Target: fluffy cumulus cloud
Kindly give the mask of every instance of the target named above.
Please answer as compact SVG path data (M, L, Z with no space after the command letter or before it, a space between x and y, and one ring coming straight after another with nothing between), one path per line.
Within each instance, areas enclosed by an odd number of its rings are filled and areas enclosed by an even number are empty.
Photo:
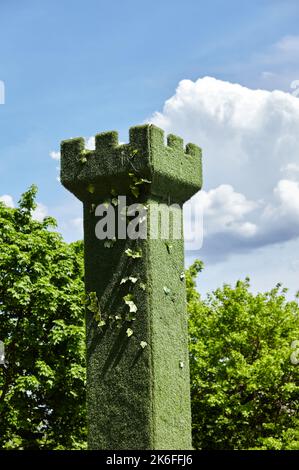
M48 208L43 204L39 202L37 202L37 206L35 210L33 211L32 215L33 219L34 219L40 222L48 215Z
M32 214L33 219L34 219L41 222L47 215L48 213L48 208L43 204L37 201L37 205L35 209ZM0 202L2 202L7 206L13 208L15 207L14 201L12 196L10 195L4 195L0 196Z
M163 110L154 114L149 120L168 132L180 134L185 140L199 144L203 149L204 189L194 197L192 202L196 208L204 213L204 238L203 253L208 257L217 260L231 253L250 250L254 248L283 242L299 237L299 99L291 94L279 91L254 90L238 85L211 78L205 77L194 82L190 80L181 81L174 95L166 101ZM297 47L297 42L291 40L281 47Z
M49 154L50 157L55 160L59 161L60 159L60 152L56 151L51 151Z
M13 198L11 195L4 195L0 196L0 202L2 202L7 206L12 208L14 207L14 203Z

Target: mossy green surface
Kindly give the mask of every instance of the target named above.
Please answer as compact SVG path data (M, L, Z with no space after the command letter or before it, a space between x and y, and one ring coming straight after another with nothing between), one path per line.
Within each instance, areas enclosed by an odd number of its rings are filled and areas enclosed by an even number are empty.
M179 203L176 211L182 220L182 204L201 187L201 151L196 145L189 144L184 151L182 140L175 136L168 136L168 146L164 145L163 131L151 125L130 128L130 144L118 146L116 132L100 134L96 137L96 152L85 152L83 139L74 139L62 143L61 181L65 186L84 202L85 280L87 292L96 292L100 303L102 320L107 323L100 328L93 312L87 309L87 374L88 436L90 449L191 449L191 425L185 280L182 274L184 267L184 247L183 238L176 240L151 239L141 240L117 240L109 249L95 235L95 225L98 219L91 207L101 202L110 195L112 189L120 195L130 194L130 182L129 171L152 182L144 186L139 199L148 207L148 232L150 232L150 214L160 204ZM128 321L128 307L122 299L129 291L137 307L136 319ZM125 253L126 248L140 249L143 255L139 258L133 259ZM130 276L137 278L137 282L120 284L122 279ZM130 336L126 335L129 327L134 333Z
M63 185L84 202L94 202L108 195L112 185L116 190L118 194L128 194L130 183L128 175L132 171L149 179L151 183L148 188L148 194L152 194L172 202L184 202L200 189L202 184L201 157L201 149L193 144L187 144L185 149L181 138L173 135L167 136L167 145L164 144L164 132L160 129L153 125L134 126L130 130L130 139L129 144L118 145L118 135L116 131L107 132L99 134L95 137L95 151L84 150L84 138L79 138L63 141L61 145L61 181ZM92 184L95 191L91 194L88 188Z

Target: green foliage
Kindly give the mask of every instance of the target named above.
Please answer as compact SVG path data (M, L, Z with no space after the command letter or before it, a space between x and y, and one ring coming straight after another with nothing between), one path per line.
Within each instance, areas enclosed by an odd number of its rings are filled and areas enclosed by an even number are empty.
M56 224L53 218L46 218L42 223L31 219L35 204L36 187L31 187L22 197L18 208L12 209L0 204L0 338L5 344L6 366L0 366L0 449L80 449L86 446L85 381L85 346L84 305L96 315L100 326L104 326L96 293L90 292L86 301L84 294L83 277L83 247L81 241L67 245L58 234L48 229ZM239 282L233 288L225 284L202 301L196 289L196 276L203 268L203 264L197 260L185 273L180 274L181 281L186 281L189 319L191 386L194 447L198 449L299 449L299 422L297 417L299 394L299 365L291 364L290 355L298 356L292 345L299 337L299 309L297 301L287 302L284 289L279 286L267 293L254 295L249 290L249 281ZM129 310L135 314L136 306L131 293L123 297ZM129 258L141 258L142 252L128 249L126 253ZM137 277L122 278L121 284L135 285ZM133 329L127 328L126 335L135 337ZM148 346L144 340L139 343L142 350ZM168 287L164 285L164 294L169 295ZM139 287L146 290L145 284L140 282ZM185 367L181 361L179 367Z
M238 281L234 287L225 285L208 296L206 300L201 300L195 289L195 277L202 268L201 262L195 262L186 273L189 321L192 412L193 424L193 445L198 449L299 449L299 425L298 414L299 392L299 365L293 364L290 359L293 350L291 346L293 341L299 339L299 309L297 301L286 301L286 290L279 285L269 292L255 295L249 291L249 280Z
M35 207L36 188L32 186L22 197L18 208L12 210L0 202L0 338L5 344L6 367L0 365L0 449L79 449L85 447L85 348L83 280L83 247L81 242L66 244L58 234L47 229L56 222L49 217L41 223L32 219L32 212Z

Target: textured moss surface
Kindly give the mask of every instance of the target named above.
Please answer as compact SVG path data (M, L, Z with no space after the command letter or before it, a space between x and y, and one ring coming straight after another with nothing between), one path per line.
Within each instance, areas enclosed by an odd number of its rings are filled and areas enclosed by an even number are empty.
M182 220L182 204L201 187L201 151L196 145L188 144L184 150L182 139L170 134L167 140L168 145L164 145L163 131L151 125L130 128L130 144L118 146L116 132L110 132L96 135L96 151L85 152L83 139L74 139L62 143L61 179L63 184L84 202L85 278L87 292L96 292L100 303L102 320L106 321L106 325L100 328L91 311L87 309L87 383L89 445L91 449L191 449L191 425L185 281L182 275L184 267L184 252L183 239L175 240L150 239L144 240L117 240L109 249L95 235L95 225L98 219L91 208L110 196L112 189L122 195L130 193L130 172L152 182L143 186L139 199L148 207L148 232L150 232L150 215L160 203L165 206L173 202L178 202L177 213ZM127 318L127 307L123 298L129 291L138 309L134 321ZM125 252L126 248L140 249L143 255L133 260ZM121 280L129 276L137 277L138 282L120 284ZM130 336L126 335L129 327L134 333Z
M164 145L164 134L162 130L153 125L134 126L130 130L130 144L118 145L118 135L115 131L98 134L95 138L96 146L95 151L84 150L84 139L79 138L63 141L61 145L61 183L83 201L96 201L108 195L112 185L117 190L118 194L127 194L129 190L130 180L127 174L133 171L152 181L147 193L166 198L172 202L184 202L201 188L201 151L199 147L193 144L187 144L185 150L182 139L173 135L167 135L167 145ZM94 184L95 191L92 195L88 189L89 184ZM138 152L132 155L132 150Z

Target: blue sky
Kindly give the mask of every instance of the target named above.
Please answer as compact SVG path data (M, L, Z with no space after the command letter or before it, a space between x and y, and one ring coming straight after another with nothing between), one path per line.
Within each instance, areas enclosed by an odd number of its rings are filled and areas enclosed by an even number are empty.
M67 240L79 238L80 204L64 190L56 179L58 162L49 157L49 152L58 150L61 139L79 136L88 137L104 130L118 129L121 140L126 141L129 127L149 119L165 125L165 129L189 137L188 131L172 112L165 111L165 101L174 96L181 80L189 80L193 83L207 76L215 78L218 92L234 94L234 88L221 88L223 82L243 85L245 92L259 88L270 91L278 89L290 94L290 83L299 78L298 56L299 50L299 6L297 1L238 1L154 0L150 2L131 0L106 2L102 1L52 0L18 2L14 0L3 0L0 5L0 78L5 84L5 104L0 106L0 195L10 195L16 202L23 191L33 182L39 186L38 199L48 213L57 217ZM254 279L254 288L268 288L280 280L295 289L298 276L299 265L292 254L298 248L296 232L270 240L264 224L260 229L264 237L241 246L239 239L220 236L229 255L223 259L214 259L208 251L201 253L207 264L206 272L202 275L203 291L215 287L225 281L231 281L248 274ZM276 182L268 180L268 190L281 197L279 211L287 212L281 201L285 201L287 191L296 191L297 179L277 175ZM274 96L273 113L267 114L263 129L273 126L272 138L282 131L281 117L282 111L281 99ZM222 191L220 177L207 166L205 189L210 199ZM255 193L251 183L244 194L246 199L241 216L255 210L253 206L267 196ZM223 184L231 185L233 193L223 190L234 202L244 186L243 178L230 179L229 175L224 174ZM214 139L217 145L217 132L222 133L217 123L209 137L209 142ZM277 268L274 261L283 251L286 263ZM217 150L209 148L211 166L218 167L212 157ZM264 208L268 214L274 203L269 201ZM206 93L210 94L213 82L207 83ZM296 165L296 154L293 158L287 165ZM257 168L260 153L251 168ZM196 255L187 253L188 263ZM155 115L158 110L164 117L164 121ZM265 174L272 165L267 159ZM231 163L230 175L234 173L236 167ZM292 113L296 127L297 110ZM219 144L219 156L222 152L222 140ZM291 181L288 187L280 180ZM257 223L250 219L251 229ZM197 138L205 141L200 131ZM274 124L279 119L278 131ZM255 93L253 100L261 99ZM207 235L213 239L213 230ZM250 141L256 140L256 132Z

